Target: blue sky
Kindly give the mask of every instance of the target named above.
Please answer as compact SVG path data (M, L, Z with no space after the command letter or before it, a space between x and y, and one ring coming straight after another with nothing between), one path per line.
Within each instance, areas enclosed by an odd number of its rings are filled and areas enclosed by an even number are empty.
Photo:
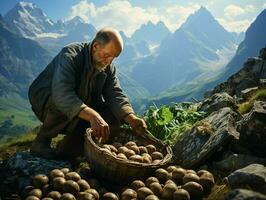
M159 21L163 21L171 31L174 31L186 20L187 16L193 13L202 6L206 7L221 24L228 30L238 32L244 31L262 10L266 8L266 0L240 0L236 1L230 0L194 0L190 1L184 0L84 0L80 1L76 0L23 0L27 2L33 2L39 7L53 20L62 19L66 20L78 15L83 18L86 22L91 23L97 28L104 26L112 26L124 31L127 35L131 34L144 23L150 20L155 23ZM0 0L0 13L3 15L16 4L19 0Z

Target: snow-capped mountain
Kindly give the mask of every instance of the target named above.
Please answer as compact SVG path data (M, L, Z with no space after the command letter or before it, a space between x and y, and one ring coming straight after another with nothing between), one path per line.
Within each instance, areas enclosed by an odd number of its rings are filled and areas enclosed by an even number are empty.
M53 32L54 30L54 22L48 18L46 14L39 8L33 3L25 2L18 2L11 10L7 12L4 18L7 22L18 29L20 35L24 36L25 37L35 37L45 32Z

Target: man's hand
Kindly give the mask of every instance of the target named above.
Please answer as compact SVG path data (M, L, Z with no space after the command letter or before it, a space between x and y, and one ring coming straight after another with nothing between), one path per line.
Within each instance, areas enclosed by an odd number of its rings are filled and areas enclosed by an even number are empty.
M110 131L109 126L105 121L100 115L100 114L93 109L88 107L86 107L79 113L79 117L89 122L90 122L91 128L93 130L94 136L101 138L102 138L102 142L106 142L109 138Z
M133 114L130 114L128 115L124 118L124 121L128 123L136 132L136 133L141 135L146 133L147 126L144 120L140 118Z

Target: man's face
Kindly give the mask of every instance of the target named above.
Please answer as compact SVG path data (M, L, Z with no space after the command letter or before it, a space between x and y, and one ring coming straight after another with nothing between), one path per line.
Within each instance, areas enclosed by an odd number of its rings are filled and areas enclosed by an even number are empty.
M113 59L117 57L120 53L120 51L117 47L114 42L112 42L112 41L105 45L101 45L100 43L96 42L94 43L92 48L93 52L93 61L97 69L102 71L103 70L109 65L112 63Z

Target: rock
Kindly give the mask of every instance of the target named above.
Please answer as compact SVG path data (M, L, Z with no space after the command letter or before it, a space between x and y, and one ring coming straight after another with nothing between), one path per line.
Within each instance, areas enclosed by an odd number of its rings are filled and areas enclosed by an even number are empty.
M13 194L16 192L20 192L25 186L30 185L33 177L38 174L44 174L48 175L51 170L55 168L71 167L71 164L65 161L57 160L49 160L35 156L28 152L19 152L14 155L9 158L10 159L5 160L1 167L0 174L1 179L0 194L4 195L8 195Z
M248 97L249 99L254 92L255 91L259 89L259 87L251 87L253 88L248 88L241 91L241 98L245 99L243 100L248 100Z
M226 92L227 93L232 96L236 95L237 97L241 96L241 91L246 90L244 89L260 86L260 79L266 79L266 67L265 60L259 57L260 58L256 57L252 58L248 58L247 62L245 62L243 68L233 75L229 77L226 81L218 85L210 91L207 91L204 95L205 98L209 97L216 93Z
M235 171L229 175L226 179L232 189L240 188L245 189L252 189L252 190L266 194L266 169L263 165L257 164L252 164L246 167Z
M187 168L195 167L201 164L217 151L222 149L222 147L235 138L238 138L239 134L234 127L236 122L241 116L228 107L225 107L213 113L205 119L201 121L190 130L184 133L180 139L176 143L173 148L174 158L176 164L180 165ZM201 130L204 130L204 128L199 129L197 125L201 123L209 124L212 128L207 128L207 130L202 132Z
M224 199L227 200L266 200L266 196L260 193L249 190L243 189L236 189L229 193L229 195Z
M200 108L200 111L204 111L210 113L211 113L220 109L224 107L230 107L234 110L238 109L234 102L234 99L229 95L225 92L222 93L216 93L209 98L205 99L202 104Z
M238 124L238 125L237 129L239 133L240 131L239 144L245 148L246 148L255 155L257 156L266 157L266 153L265 149L266 145L266 102L260 101L255 101L252 109L248 114L244 115L244 117Z
M213 163L213 165L217 170L229 173L241 168L242 168L254 163L266 165L266 159L257 157L251 155L239 154L230 154L232 155L227 155L225 159L218 162Z

